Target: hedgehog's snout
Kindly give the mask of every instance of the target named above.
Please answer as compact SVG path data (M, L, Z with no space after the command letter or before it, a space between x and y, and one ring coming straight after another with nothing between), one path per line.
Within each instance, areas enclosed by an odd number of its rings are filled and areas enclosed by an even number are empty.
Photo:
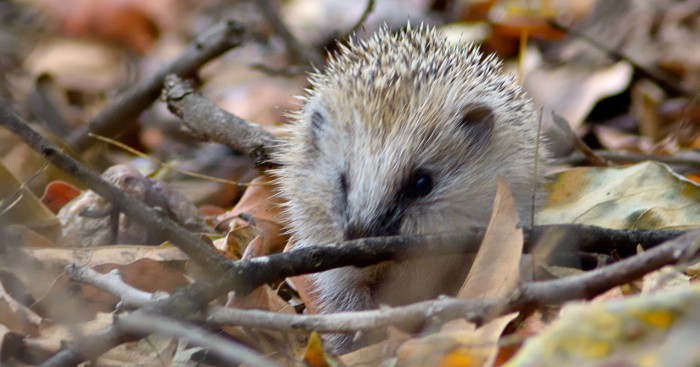
M343 228L343 239L346 241L362 238L377 237L391 236L400 234L402 219L402 211L398 210L397 207L392 207L375 217L367 215L363 216L359 215L355 218L349 219L345 224Z

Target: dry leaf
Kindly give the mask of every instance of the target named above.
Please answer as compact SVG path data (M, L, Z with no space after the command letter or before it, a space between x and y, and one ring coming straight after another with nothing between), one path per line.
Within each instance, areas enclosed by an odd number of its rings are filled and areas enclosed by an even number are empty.
M42 203L54 213L58 213L59 210L69 202L79 196L81 192L78 188L71 184L63 181L51 181L46 187L43 195L41 199Z
M365 365L372 366L381 364L387 357L395 355L397 350L411 338L412 335L394 327L388 327L388 337L382 341L362 348L346 354L339 358L342 363L347 366L360 366Z
M520 220L515 202L503 178L499 176L496 196L494 200L494 208L490 222L467 279L457 295L458 298L468 299L507 296L515 288L519 280L519 269L523 243L522 229L518 227Z
M242 258L248 258L266 255L283 251L287 238L281 234L282 230L280 215L280 199L275 194L274 187L271 183L273 179L268 175L262 175L253 180L241 199L235 207L220 217L223 218L233 218L230 225L231 231L235 231L242 227L253 227L254 231L243 236L247 238L260 237L251 244L246 243L241 245L246 246ZM250 233L257 233L252 237Z
M516 204L504 180L499 176L492 216L483 241L467 278L457 297L467 299L508 296L518 284L523 241L522 229L518 228L519 218ZM491 321L475 330L473 325L463 320L455 320L445 324L441 332L403 345L399 352L399 365L406 366L479 366L492 364L498 350L497 343L504 329L518 314L510 314Z
M79 323L69 323L63 324L55 323L42 329L39 337L33 339L34 342L39 343L50 349L59 350L64 343L89 335L105 328L112 323L114 316L110 313L98 313L95 318L87 322Z
M700 186L673 172L668 166L655 162L644 162L632 166L620 168L576 168L559 174L549 185L549 199L540 210L536 220L537 224L575 223L601 226L606 228L623 229L643 228L648 229L680 229L700 226Z

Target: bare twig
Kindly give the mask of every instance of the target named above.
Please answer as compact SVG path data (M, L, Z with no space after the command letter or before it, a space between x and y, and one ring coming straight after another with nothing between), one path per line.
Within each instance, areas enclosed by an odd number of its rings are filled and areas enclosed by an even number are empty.
M169 75L166 79L164 91L164 96L171 112L180 117L185 124L196 137L213 141L229 146L233 149L249 156L257 166L271 166L275 164L270 160L273 149L280 143L276 137L256 124L249 122L222 109L193 89L190 83L186 82L174 75Z
M544 225L536 226L531 229L526 229L525 252L531 252L535 250L537 245L548 237L557 238L559 243L552 249L552 253L569 253L578 251L590 253L607 254L616 254L623 257L631 256L637 253L637 247L640 246L644 249L650 249L664 242L682 235L683 231L632 229L621 230L578 224L564 224L560 225Z
M223 279L218 278L209 282L201 282L180 290L167 299L154 302L139 310L135 311L124 318L137 317L153 315L162 315L177 319L196 319L200 312L204 310L208 302L219 295L226 292ZM126 332L114 326L110 326L74 342L68 347L62 350L41 365L43 367L59 367L74 366L86 360L95 358L116 346L126 342L140 339L148 335L147 332Z
M571 128L571 126L568 121L559 115L554 111L552 111L552 118L554 123L578 151L580 151L584 156L592 165L605 167L613 165L611 163L595 153L581 138L577 136Z
M351 332L365 331L388 326L414 326L435 318L445 321L463 317L468 321L481 324L506 314L528 308L560 304L567 301L594 297L616 286L622 285L638 279L644 275L665 266L689 261L697 257L700 252L700 229L669 241L655 248L613 264L578 275L555 280L525 283L519 286L510 299L501 299L493 298L474 300L442 299L417 303L407 306L370 311L338 313L331 315L315 315L311 316L285 315L262 311L216 308L207 320L219 324L264 328L285 331Z
M349 30L347 34L354 34L364 23L368 17L374 9L375 5L375 0L368 0L364 11L360 18L358 20L353 27Z
M191 76L204 64L231 49L238 46L243 40L243 30L238 24L231 21L227 21L216 25L196 39L188 48L175 59L156 72L150 77L133 86L105 108L86 125L74 131L67 139L68 144L78 151L82 151L88 148L92 143L88 133L111 137L120 132L125 130L125 125L137 118L139 114L158 98L165 76L172 73L185 76Z
M77 282L88 284L117 296L120 300L120 305L125 308L136 307L141 307L155 300L167 298L169 295L164 292L151 293L142 291L131 286L123 281L120 273L118 269L114 269L106 274L102 274L88 267L81 267L74 265L68 265L65 270L71 280Z
M510 309L517 305L531 304L535 306L540 305L558 303L577 298L591 298L615 286L633 281L652 271L667 265L674 265L685 264L696 259L700 252L700 230L694 230L647 251L603 268L587 272L580 275L546 282L537 282L531 283L524 287L512 297Z

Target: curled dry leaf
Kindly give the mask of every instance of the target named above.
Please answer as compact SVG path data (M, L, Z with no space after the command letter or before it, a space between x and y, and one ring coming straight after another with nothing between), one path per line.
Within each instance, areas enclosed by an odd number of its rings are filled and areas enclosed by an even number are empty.
M152 229L145 226L121 213L114 211L113 205L91 190L85 192L65 206L59 212L58 217L62 225L63 235L58 244L64 247L95 247L116 244L144 244L157 245L166 240ZM180 193L170 188L166 184L146 178L133 168L125 165L116 165L108 169L103 173L102 177L122 190L126 193L152 207L159 208L166 215L184 227L193 231L206 231L208 228L196 208Z
M42 203L54 213L58 213L62 207L79 196L81 192L78 188L71 184L66 182L57 180L49 183L46 187L43 195L41 199Z

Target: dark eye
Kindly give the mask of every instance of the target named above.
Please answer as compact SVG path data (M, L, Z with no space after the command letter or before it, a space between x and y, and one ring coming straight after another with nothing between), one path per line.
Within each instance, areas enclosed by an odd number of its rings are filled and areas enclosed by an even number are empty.
M433 187L433 181L431 175L425 172L418 172L410 177L412 178L407 182L407 185L404 190L404 197L408 199L414 199L426 196L432 191Z

